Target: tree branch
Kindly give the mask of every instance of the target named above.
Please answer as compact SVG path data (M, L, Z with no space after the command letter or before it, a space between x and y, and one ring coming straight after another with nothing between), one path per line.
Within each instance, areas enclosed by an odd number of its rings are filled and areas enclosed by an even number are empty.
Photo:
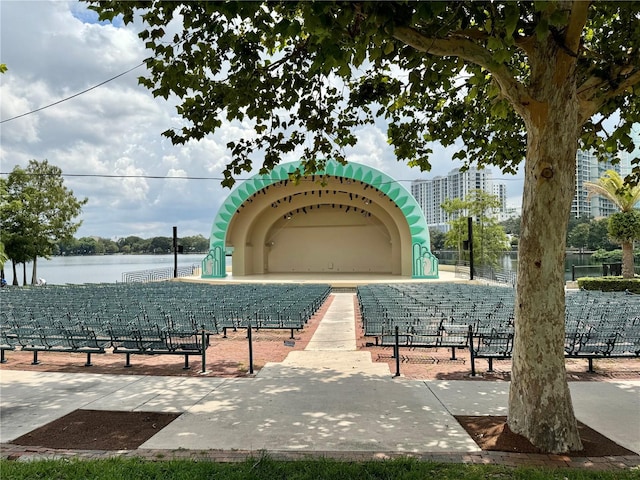
M564 46L572 53L574 57L578 57L578 52L581 43L582 33L588 17L588 12L590 5L590 1L580 0L574 0L571 9L566 31L564 37Z
M610 91L609 98L617 96L621 94L627 89L634 86L640 82L640 68L632 74L625 77L618 83L617 88Z
M570 10L569 17L562 44L557 57L556 67L554 75L554 82L560 85L564 80L568 73L575 65L578 55L581 41L582 33L587 21L590 2L581 0L573 0Z
M395 27L393 34L394 38L421 52L442 57L454 56L483 67L490 72L497 82L503 94L517 110L528 104L531 100L521 84L517 82L505 64L495 61L489 50L466 38L434 38L425 36L415 29L404 26Z
M626 90L640 83L640 68L629 75L623 75L621 72L625 70L628 66L618 67L619 74L612 79L604 79L593 76L586 80L578 89L578 97L580 104L580 118L582 124L598 112L602 106L609 100L620 95ZM605 88L611 86L616 85L612 88Z
M500 65L494 61L489 51L474 42L462 37L454 38L434 38L425 36L415 29L408 27L395 27L393 34L394 38L412 47L421 52L443 57L446 56L453 56L458 57L481 66L492 72L498 69Z

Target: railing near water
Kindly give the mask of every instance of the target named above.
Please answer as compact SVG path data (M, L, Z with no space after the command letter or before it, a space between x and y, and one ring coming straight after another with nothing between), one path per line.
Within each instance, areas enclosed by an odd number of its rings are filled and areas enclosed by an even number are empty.
M481 266L474 269L474 275L480 278L494 282L508 284L515 288L517 277L517 272L513 270L505 270L500 268L496 268L488 266Z
M571 278L573 282L581 277L621 276L621 263L605 263L607 264L589 265L572 265L571 272ZM474 266L474 278L479 278L499 283L504 283L515 287L517 275L516 270L507 270L484 266ZM468 262L458 262L455 266L455 277L470 279L470 267ZM636 275L640 274L640 266L635 266Z
M174 267L165 267L165 268L142 270L138 271L124 272L122 275L122 281L125 283L143 283L170 279L174 277ZM192 265L188 266L179 266L177 269L177 277L184 277L198 275L201 267L198 265Z
M517 273L515 270L507 270L495 267L485 266L474 266L474 278L481 279L493 282L505 284L515 287L516 283ZM455 276L459 278L470 278L470 266L468 262L457 262L455 268Z
M622 276L622 263L617 262L615 263L605 263L597 265L572 265L572 281L576 281L578 278L585 277L619 276ZM635 273L636 275L640 274L640 265L634 265Z
M571 279L575 282L578 278L585 277L599 277L603 276L603 265L572 265Z
M470 267L468 262L459 262L455 264L455 274L456 278L464 278L469 279L470 277Z

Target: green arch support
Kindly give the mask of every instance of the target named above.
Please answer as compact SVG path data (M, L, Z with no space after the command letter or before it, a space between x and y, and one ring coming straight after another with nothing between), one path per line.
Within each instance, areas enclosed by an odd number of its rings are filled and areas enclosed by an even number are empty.
M362 182L381 191L401 209L408 223L412 239L412 278L438 278L438 260L430 251L430 242L429 231L422 211L414 198L408 190L383 172L368 166L351 162L346 165L330 160L323 171L317 171L316 175L329 175ZM289 174L295 172L301 165L300 161L277 165L268 175L257 175L246 181L239 187L232 191L220 208L215 218L211 229L209 254L202 261L202 278L222 278L226 276L225 240L229 224L239 207L256 192L267 186L289 179Z

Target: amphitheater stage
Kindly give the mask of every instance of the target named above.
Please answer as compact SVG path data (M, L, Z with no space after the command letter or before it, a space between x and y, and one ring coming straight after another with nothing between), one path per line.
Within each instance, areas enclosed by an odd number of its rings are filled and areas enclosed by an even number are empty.
M353 289L359 286L369 284L412 283L432 283L436 282L455 283L468 283L468 279L456 277L454 271L440 270L438 279L417 279L405 276L387 274L365 273L275 273L241 276L234 276L230 272L225 278L202 278L198 276L182 277L174 280L193 282L203 282L215 284L274 283L303 283L328 284L337 289Z

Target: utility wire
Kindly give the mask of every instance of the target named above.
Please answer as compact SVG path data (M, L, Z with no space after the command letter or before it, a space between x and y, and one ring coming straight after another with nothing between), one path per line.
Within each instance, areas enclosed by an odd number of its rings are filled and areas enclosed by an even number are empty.
M187 180L212 180L221 181L226 179L222 177L194 176L177 176L155 175L151 175L113 174L87 174L61 173L61 176L65 177L106 178L123 178L155 179L170 180L174 179ZM397 179L386 182L381 182L381 184L403 182L413 182L417 179ZM521 181L524 179L520 177L516 177L514 178L506 178L492 179L495 181ZM250 178L236 178L235 181L240 182L252 180ZM278 181L283 179L278 178L260 177L266 180ZM10 175L12 172L0 172L0 175ZM33 175L48 175L46 174L30 174ZM317 176L321 176L321 174L317 174Z
M123 72L100 83L82 91L70 96L50 104L28 112L0 121L0 124L14 120L46 109L64 102L84 94L88 92L114 80L120 77L125 75L138 68L145 65L146 62L143 62ZM179 41L172 43L172 47L177 45L181 42ZM154 59L157 55L153 57Z
M120 77L125 75L138 68L146 64L143 62L132 68L89 88L75 94L39 108L4 120L0 121L0 124L4 123L20 118L30 115L54 106L67 101L84 94L88 92L114 80Z

